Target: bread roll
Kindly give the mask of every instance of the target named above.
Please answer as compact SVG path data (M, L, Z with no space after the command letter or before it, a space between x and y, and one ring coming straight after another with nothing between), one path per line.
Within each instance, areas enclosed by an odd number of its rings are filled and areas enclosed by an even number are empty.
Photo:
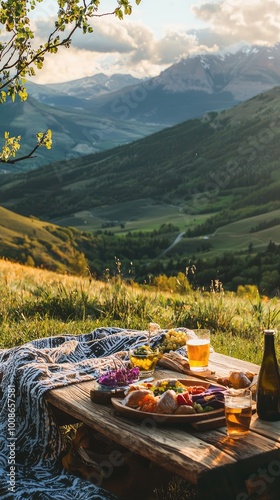
M230 385L235 389L245 388L249 386L251 382L249 378L246 376L244 372L230 372L229 379Z

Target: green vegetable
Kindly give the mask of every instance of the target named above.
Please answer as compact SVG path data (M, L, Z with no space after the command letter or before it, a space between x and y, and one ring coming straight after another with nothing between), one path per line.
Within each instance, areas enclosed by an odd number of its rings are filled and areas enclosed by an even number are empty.
M203 408L203 412L213 411L214 409L214 408L210 406L206 406Z
M194 402L193 405L193 407L196 413L202 413L204 411L202 406L198 403Z
M140 347L135 349L134 351L134 355L145 355L154 353L155 351L154 349L146 345L144 345Z

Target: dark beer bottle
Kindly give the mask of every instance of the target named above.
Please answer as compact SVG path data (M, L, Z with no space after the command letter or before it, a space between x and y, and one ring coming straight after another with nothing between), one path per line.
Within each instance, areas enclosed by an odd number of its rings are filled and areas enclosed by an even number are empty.
M258 417L263 420L272 421L280 420L280 381L279 368L276 356L274 340L275 336L275 330L264 330L264 352L261 366L258 379L256 395L257 411Z

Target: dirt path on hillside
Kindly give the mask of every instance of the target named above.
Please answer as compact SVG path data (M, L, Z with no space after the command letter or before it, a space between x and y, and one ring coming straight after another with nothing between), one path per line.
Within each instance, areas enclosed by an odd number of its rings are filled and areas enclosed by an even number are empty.
M179 243L182 238L185 234L185 231L180 233L179 234L175 239L171 245L166 249L158 256L159 258L163 256L170 250Z

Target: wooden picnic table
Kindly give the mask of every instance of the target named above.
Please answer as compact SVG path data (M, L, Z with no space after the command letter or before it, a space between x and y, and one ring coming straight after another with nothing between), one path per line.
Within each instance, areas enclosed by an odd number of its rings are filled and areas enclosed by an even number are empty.
M252 418L249 436L244 439L234 440L227 437L226 429L222 421L218 427L201 431L197 430L189 424L179 425L159 425L150 420L145 424L122 415L110 404L95 404L90 397L90 392L93 387L93 382L82 382L51 390L46 393L46 399L52 406L88 425L117 443L143 456L192 483L197 487L199 500L245 500L249 499L278 500L280 496L280 422L262 422L255 413ZM218 377L225 377L233 370L258 372L260 366L217 353L211 353L209 367ZM157 369L156 378L176 377L182 379L190 376L164 369Z

